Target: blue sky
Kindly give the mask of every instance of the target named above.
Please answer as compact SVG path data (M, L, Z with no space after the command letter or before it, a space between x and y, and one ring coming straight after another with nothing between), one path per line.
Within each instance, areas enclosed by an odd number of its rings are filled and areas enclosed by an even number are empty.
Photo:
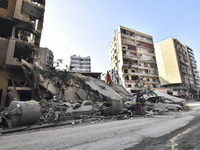
M42 47L47 47L53 51L55 59L64 59L64 65L69 65L70 56L75 54L83 56L91 56L92 70L94 72L106 72L109 68L109 45L114 35L114 31L120 25L148 34L152 36L155 44L170 37L177 38L182 43L187 45L193 49L197 63L198 69L200 69L200 0L56 0L46 0L46 7L41 44Z

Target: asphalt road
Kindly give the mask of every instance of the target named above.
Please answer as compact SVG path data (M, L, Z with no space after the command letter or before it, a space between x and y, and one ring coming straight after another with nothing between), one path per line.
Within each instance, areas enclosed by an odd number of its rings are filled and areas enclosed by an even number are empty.
M200 106L195 104L190 112L174 112L167 115L159 116L155 116L147 118L143 117L139 117L125 120L115 120L92 122L85 124L72 125L50 128L8 134L4 134L0 135L0 150L50 150L56 150L60 149L63 150L67 149L72 150L108 150L112 149L119 150L125 149L156 150L169 150L181 149L192 150L199 149L199 126Z
M147 138L143 139L140 143L130 148L126 149L127 150L200 150L200 116L198 116L188 124L187 125L172 132L163 136L155 138Z

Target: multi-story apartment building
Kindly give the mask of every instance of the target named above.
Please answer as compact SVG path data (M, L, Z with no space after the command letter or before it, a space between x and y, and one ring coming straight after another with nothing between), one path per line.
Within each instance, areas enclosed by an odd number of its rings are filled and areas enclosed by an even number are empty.
M163 87L165 87L173 89L173 91L177 91L174 93L178 93L175 95L178 96L183 97L188 96L189 88L191 87L195 88L195 82L190 64L190 60L188 56L188 51L186 46L181 43L176 39L172 38L169 38L157 44L154 45L155 49L157 62L159 75L160 82Z
M91 60L90 56L84 57L73 55L69 58L71 58L70 63L70 71L73 72L91 72Z
M39 59L40 64L41 64L48 68L52 68L53 66L54 60L54 56L52 51L47 48L40 48L40 52Z
M16 92L13 92L13 89L17 91L19 96L15 96L21 100L30 100L33 96L32 92L33 90L29 83L26 81L26 77L23 71L22 64L23 59L27 62L32 64L39 61L39 47L42 29L43 23L45 0L0 0L0 110L8 106L10 102L9 99L10 96L15 95Z
M185 46L187 50L188 55L190 62L191 69L194 81L194 88L200 89L200 80L197 68L197 63L196 65L197 61L195 59L193 51L191 48L185 45Z
M133 93L137 91L139 86L142 87L148 87L155 88L159 85L159 81L157 72L157 68L154 49L153 40L152 36L139 32L138 31L121 26L119 26L119 27L115 32L115 34L109 46L110 64L110 70L113 70L118 73L118 80L120 80L123 86L129 91Z

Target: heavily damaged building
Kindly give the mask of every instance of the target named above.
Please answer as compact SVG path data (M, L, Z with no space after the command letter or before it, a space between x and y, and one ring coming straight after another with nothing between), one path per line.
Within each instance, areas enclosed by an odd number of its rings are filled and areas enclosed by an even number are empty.
M32 64L39 61L39 56L40 48L39 48L42 30L45 7L45 0L1 0L0 3L0 108L1 110L5 107L9 105L10 100L14 98L18 100L29 100L33 98L34 94L32 86L30 86L30 80L29 83L27 77L24 73L22 66L22 62L24 61L28 63Z
M121 82L124 87L133 94L136 90L138 90L139 85L141 87L149 87L154 88L158 87L159 83L157 68L154 49L153 40L152 36L121 26L115 31L115 33L114 37L112 40L109 46L110 64L110 70L112 70L112 72L118 72L117 79L111 79L114 80L118 80L115 82ZM110 77L113 77L112 73Z
M179 42L178 40L173 38L169 38L155 45L156 56L158 64L158 69L160 81L161 85L166 88L170 88L173 89L172 95L176 96L183 97L189 96L189 88L197 88L198 84L196 84L197 76L196 66L196 62L192 54L191 53L191 49L188 47ZM196 71L196 76L194 76L194 71Z
M185 46L187 50L188 56L190 61L190 65L192 73L193 79L194 79L194 83L195 83L193 87L197 89L200 89L200 80L197 68L197 61L195 59L193 51L190 47L186 46Z

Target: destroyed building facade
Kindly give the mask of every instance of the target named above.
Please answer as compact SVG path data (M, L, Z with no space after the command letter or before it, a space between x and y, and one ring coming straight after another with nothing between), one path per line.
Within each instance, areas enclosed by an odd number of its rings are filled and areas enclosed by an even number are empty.
M185 45L185 46L187 50L188 58L189 56L190 65L192 73L192 74L194 81L195 85L194 83L194 88L199 89L200 89L200 80L197 68L197 62L194 56L193 50L189 47Z
M198 84L196 84L197 77L196 62L194 58L194 55L191 54L191 49L180 42L176 39L172 38L169 38L155 45L156 56L158 64L158 69L160 82L163 87L171 88L175 92L171 93L175 96L183 97L188 96L189 92L189 88L197 88ZM193 71L195 71L195 77Z
M117 72L119 76L117 80L121 80L122 85L129 91L134 94L138 89L138 85L144 87L149 87L154 88L158 87L159 83L157 68L154 49L153 40L152 36L139 32L135 30L120 26L115 32L115 34L109 46L110 70L114 70L114 72Z
M54 63L54 56L52 51L47 48L40 48L39 59L40 64L41 64L46 67L48 68L52 68Z
M74 55L73 55L69 58L71 58L70 63L70 71L73 72L91 72L91 60L90 56L85 57Z
M22 65L22 61L24 60L29 63L32 64L39 61L40 48L39 48L42 30L43 26L43 21L45 8L45 0L1 0L0 3L0 110L4 109L5 107L9 105L9 99L14 97L20 100L29 100L34 97L33 89L27 81L26 77L23 71ZM18 94L15 94L17 90Z

